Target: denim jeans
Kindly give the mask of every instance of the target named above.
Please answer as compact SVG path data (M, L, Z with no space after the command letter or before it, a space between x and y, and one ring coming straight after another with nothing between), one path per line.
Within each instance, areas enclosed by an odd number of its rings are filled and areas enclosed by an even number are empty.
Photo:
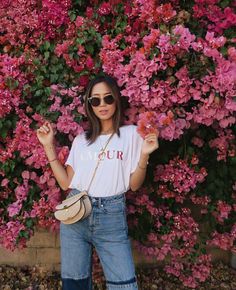
M93 245L99 257L104 273L108 290L138 290L136 279L135 272L130 242L128 237L128 233L126 217L125 194L99 198L90 197L92 204L92 212L87 218L71 225L60 224L61 260L61 273L63 290L92 290L91 266L92 260L92 247Z

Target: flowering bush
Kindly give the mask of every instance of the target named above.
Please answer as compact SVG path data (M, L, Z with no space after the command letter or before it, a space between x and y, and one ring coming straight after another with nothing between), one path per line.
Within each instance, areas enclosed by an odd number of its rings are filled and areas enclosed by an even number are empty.
M123 94L130 106L126 109L126 124L138 124L139 133L143 136L147 132L159 132L160 148L152 154L145 184L137 193L127 193L130 233L141 252L157 260L167 259L165 270L179 278L186 286L195 288L210 275L211 255L206 251L209 245L236 252L236 159L235 124L236 98L236 41L235 28L236 22L235 1L225 0L158 1L154 0L117 0L99 1L67 0L61 1L39 0L3 0L0 7L0 198L0 241L3 246L12 250L26 246L26 241L32 236L36 225L57 230L58 226L52 213L62 194L53 176L42 147L37 140L35 130L47 119L52 121L56 134L56 145L59 158L64 164L73 138L85 129L87 125L81 98L88 81L102 69L116 78ZM207 228L201 228L201 224L208 224Z

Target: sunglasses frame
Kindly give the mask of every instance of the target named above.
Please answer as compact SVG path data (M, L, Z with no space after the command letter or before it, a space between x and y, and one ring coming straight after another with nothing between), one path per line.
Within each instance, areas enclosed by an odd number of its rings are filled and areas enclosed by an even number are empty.
M97 107L101 104L101 100L103 99L105 103L105 104L110 105L114 103L115 101L115 99L112 94L109 94L102 98L96 97L90 97L89 96L88 101L91 105L91 106L96 107ZM92 98L93 99L99 99L99 104L97 105L92 105ZM109 104L106 100L106 98L110 98L112 96L113 101L110 103Z

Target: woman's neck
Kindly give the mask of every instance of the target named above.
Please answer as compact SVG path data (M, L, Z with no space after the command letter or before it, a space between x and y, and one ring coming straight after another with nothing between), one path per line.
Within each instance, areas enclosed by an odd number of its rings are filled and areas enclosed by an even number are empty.
M103 122L101 125L101 132L99 133L104 134L108 134L113 132L114 131L113 124L112 122Z

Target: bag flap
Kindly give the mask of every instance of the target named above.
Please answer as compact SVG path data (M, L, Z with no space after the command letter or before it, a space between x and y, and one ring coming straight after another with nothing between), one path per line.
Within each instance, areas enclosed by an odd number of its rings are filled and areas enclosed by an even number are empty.
M63 221L74 217L79 214L79 215L83 216L85 211L84 206L80 201L71 205L69 208L57 210L54 214L57 219Z
M70 207L72 205L80 200L83 196L87 195L87 192L85 191L81 192L80 193L70 197L62 201L62 203L56 206L55 209L58 210L62 210L62 209Z

